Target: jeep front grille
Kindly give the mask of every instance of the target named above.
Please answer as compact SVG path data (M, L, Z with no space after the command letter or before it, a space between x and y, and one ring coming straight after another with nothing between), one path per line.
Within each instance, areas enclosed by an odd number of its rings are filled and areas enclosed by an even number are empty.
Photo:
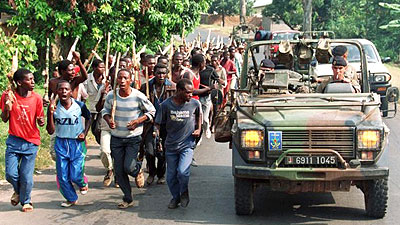
M341 130L322 129L296 130L282 130L282 147L283 151L290 149L331 149L335 150L346 160L355 158L355 132L353 128L349 128Z

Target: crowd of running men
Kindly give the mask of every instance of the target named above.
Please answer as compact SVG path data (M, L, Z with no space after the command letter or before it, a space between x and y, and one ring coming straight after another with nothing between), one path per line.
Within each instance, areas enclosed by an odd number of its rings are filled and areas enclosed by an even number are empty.
M218 111L224 108L228 100L229 90L237 85L242 63L243 46L203 50L197 47L189 50L187 46L182 45L175 49L172 59L158 53L154 55L144 53L140 55L140 69L134 66L132 58L123 56L117 63L116 57L110 55L108 59L94 59L88 74L77 52L73 52L73 60L63 60L57 63L57 67L49 84L48 94L51 101L46 101L34 91L35 83L33 73L21 67L14 73L13 80L16 87L14 91L8 90L1 95L1 121L9 123L9 135L6 142L6 179L12 184L14 191L10 201L15 206L21 203L23 212L33 211L31 192L33 185L33 174L36 156L40 142L40 134L38 126L45 126L44 103L47 107L47 119L46 130L51 136L51 154L56 163L56 174L57 186L65 200L61 203L61 207L70 207L78 203L78 197L74 185L75 184L83 196L89 189L88 179L85 174L86 137L90 129L100 146L100 157L105 170L103 184L107 187L113 183L123 191L122 201L117 206L122 209L134 206L129 176L133 176L137 187L149 186L155 184L167 184L172 196L168 208L186 207L189 203L189 184L190 166L197 166L192 154L196 146L201 144L202 137L210 138L214 129L214 118ZM145 158L147 167L142 169L142 163ZM149 172L145 181L144 171Z

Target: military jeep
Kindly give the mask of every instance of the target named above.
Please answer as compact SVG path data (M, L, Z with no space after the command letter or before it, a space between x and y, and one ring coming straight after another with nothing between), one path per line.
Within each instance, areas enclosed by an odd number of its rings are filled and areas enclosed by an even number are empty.
M364 46L358 41L334 39L329 41L336 44L340 43L355 46L361 55L360 79L361 93L354 93L347 83L333 83L322 93L316 93L318 84L310 75L311 68L310 64L318 51L318 39L289 40L285 45L291 49L278 56L275 70L268 72L260 70L259 63L266 56L256 53L255 49L262 46L267 47L284 43L277 41L260 41L249 44L245 52L243 69L240 79L239 89L233 90L231 121L232 125L232 171L234 178L235 208L237 215L248 215L253 213L254 207L253 201L255 188L263 188L270 191L281 191L290 193L309 192L349 191L351 186L355 186L364 192L366 215L380 219L385 216L387 206L389 169L381 160L387 146L389 130L382 120L379 108L381 103L379 95L370 91L367 63ZM398 89L391 86L393 95L389 102L398 102ZM319 52L321 61L328 60L323 58Z

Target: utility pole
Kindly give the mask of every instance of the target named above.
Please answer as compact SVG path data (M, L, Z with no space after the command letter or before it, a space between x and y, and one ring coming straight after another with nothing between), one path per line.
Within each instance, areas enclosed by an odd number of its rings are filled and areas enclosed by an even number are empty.
M240 0L240 24L245 24L246 22L246 8L247 4L246 0Z
M303 19L303 31L307 32L308 31L312 31L312 0L302 0L304 14Z

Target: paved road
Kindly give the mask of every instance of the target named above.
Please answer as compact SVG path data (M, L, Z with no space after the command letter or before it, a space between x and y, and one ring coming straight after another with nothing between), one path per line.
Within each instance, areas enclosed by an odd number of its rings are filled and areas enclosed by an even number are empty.
M42 175L35 175L35 185L32 198L36 210L32 213L21 213L18 207L13 207L8 203L12 192L10 185L0 185L0 225L15 224L142 224L287 224L291 223L298 224L398 224L397 219L400 212L400 170L398 161L399 155L398 149L400 138L400 133L396 130L400 125L400 118L386 120L387 125L391 128L392 132L390 138L390 155L387 159L390 165L390 193L388 214L383 220L374 220L364 216L363 194L357 188L352 188L350 193L297 194L293 195L278 193L271 193L257 190L256 209L254 215L250 217L237 217L234 212L233 181L231 173L231 152L226 144L215 143L212 139L204 140L201 146L196 150L195 155L200 167L193 168L190 183L191 202L187 209L180 208L173 210L167 209L170 196L166 185L154 185L140 189L133 188L135 207L124 210L117 209L116 204L120 201L121 195L120 190L112 187L106 188L102 186L103 171L98 155L98 147L94 146L90 147L87 161L86 172L90 180L90 189L87 195L79 197L80 205L67 209L61 208L59 203L63 200L56 188L55 175L54 169L45 170Z

